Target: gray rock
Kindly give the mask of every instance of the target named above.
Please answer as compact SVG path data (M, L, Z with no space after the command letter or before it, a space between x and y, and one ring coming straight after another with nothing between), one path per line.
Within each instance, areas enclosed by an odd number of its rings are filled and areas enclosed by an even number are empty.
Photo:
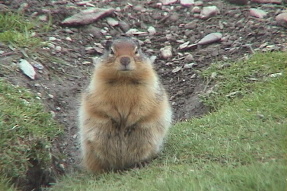
M162 4L165 5L173 4L174 3L178 1L176 0L161 0Z
M260 3L267 3L280 4L282 3L282 0L251 0L251 2Z
M172 57L172 48L169 44L169 46L165 46L165 47L160 49L161 54L163 58L167 59Z
M115 9L111 8L107 9L93 8L89 8L89 9L84 10L72 16L67 18L63 21L61 23L62 25L69 26L73 26L84 25L92 23L103 17L107 16L113 13Z
M147 33L148 32L144 32L137 30L139 29L131 28L133 29L129 29L126 33L126 35L132 36L133 35L146 35Z
M26 60L25 59L21 59L19 63L19 67L23 73L31 79L34 80L36 75L36 73L33 66Z
M123 21L119 21L119 27L125 32L127 32L130 28L129 24L127 24L127 23Z
M185 63L184 68L188 69L193 68L193 66L197 65L194 63L188 63L190 64L186 64Z
M196 6L202 6L203 5L203 1L197 1L193 4Z
M102 38L103 36L103 35L100 28L95 27L91 26L87 28L86 31L88 33L92 35L97 38Z
M184 27L188 29L193 29L197 27L197 21L192 21L186 24L185 25Z
M227 0L229 3L239 5L246 5L248 2L248 0Z
M148 31L150 35L152 35L156 34L156 29L152 26L151 26L146 30Z
M201 12L201 8L198 6L194 6L191 11L193 13L200 13Z
M194 57L190 54L189 53L185 56L184 61L186 62L190 62L194 61Z
M211 33L207 35L203 38L196 44L201 45L209 44L215 42L220 41L222 37L222 34L220 33Z
M282 26L287 28L287 12L283 13L282 13L276 16L276 18L275 18L277 23Z
M184 6L189 6L194 5L194 0L180 0L180 4Z
M200 13L200 18L205 19L210 18L212 16L216 15L220 13L219 9L215 6L206 6L208 7L203 7L203 8Z
M178 66L172 70L172 73L176 73L180 71L182 68L181 66Z
M108 17L107 19L107 23L111 26L113 27L118 25L119 23L120 22L114 19L115 18Z
M268 13L263 10L252 8L250 10L250 15L255 17L258 18L264 18L267 14Z

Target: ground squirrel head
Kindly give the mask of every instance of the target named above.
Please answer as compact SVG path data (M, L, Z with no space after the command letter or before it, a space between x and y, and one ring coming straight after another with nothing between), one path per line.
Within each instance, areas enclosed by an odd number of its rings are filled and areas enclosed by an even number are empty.
M149 63L146 57L141 51L139 44L137 41L130 38L125 37L121 37L112 41L106 48L106 52L104 55L102 59L104 65L108 67L112 70L116 70L116 71L125 73L126 72L130 72L141 68L145 66L142 65L150 64Z

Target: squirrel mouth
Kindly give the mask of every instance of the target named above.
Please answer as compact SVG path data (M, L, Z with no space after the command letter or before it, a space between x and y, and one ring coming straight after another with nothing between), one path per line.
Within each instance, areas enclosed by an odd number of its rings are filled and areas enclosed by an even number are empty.
M124 72L132 71L133 70L129 67L122 67L118 70Z

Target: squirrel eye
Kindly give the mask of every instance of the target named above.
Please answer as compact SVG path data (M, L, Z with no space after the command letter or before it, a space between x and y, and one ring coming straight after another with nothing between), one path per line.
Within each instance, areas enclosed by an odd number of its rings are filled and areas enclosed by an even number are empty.
M134 54L137 54L135 55L139 54L139 51L137 47L136 47L134 51Z
M114 55L115 53L113 47L111 47L110 50L110 55Z

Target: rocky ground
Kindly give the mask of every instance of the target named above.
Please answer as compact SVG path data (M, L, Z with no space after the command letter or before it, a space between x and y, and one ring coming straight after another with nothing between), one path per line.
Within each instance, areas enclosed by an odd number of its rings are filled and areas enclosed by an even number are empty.
M72 171L78 163L79 150L77 128L77 115L80 93L87 85L93 68L93 58L101 55L106 41L120 35L134 36L140 41L143 50L146 54L155 58L155 67L169 93L174 112L174 121L187 119L205 114L209 110L200 101L198 95L211 89L197 73L215 62L222 62L223 67L229 65L223 63L241 59L257 51L286 51L287 43L286 14L280 14L286 12L286 4L281 1L267 0L254 2L235 0L229 2L220 0L212 1L159 1L110 1L48 0L39 1L35 0L7 0L0 3L12 10L19 10L29 17L37 19L44 23L52 22L50 30L34 34L49 43L30 54L28 50L13 51L1 43L0 65L11 66L9 73L0 70L0 76L14 83L28 88L35 92L45 104L47 108L65 128L65 135L55 142L55 148L69 157L57 163L59 171ZM16 67L22 57L32 65L36 73L34 80L24 75L22 71ZM102 8L91 12L85 11L76 19L72 16L89 8Z

